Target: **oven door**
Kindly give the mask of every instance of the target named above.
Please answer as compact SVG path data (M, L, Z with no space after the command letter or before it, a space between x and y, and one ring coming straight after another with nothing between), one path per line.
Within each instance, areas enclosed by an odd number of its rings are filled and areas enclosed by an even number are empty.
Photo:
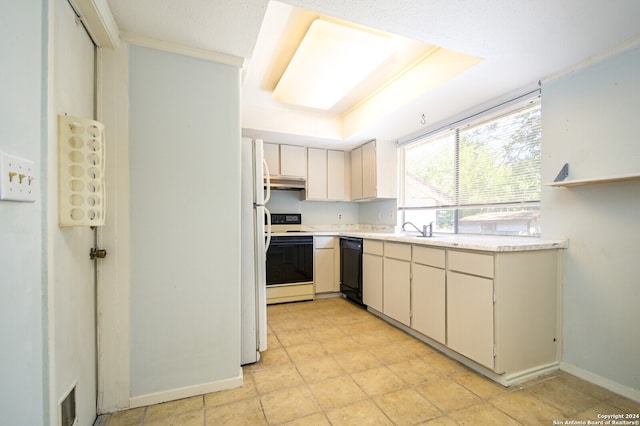
M266 262L266 284L269 286L300 283L313 281L313 236L276 236L272 237L270 246L267 251Z

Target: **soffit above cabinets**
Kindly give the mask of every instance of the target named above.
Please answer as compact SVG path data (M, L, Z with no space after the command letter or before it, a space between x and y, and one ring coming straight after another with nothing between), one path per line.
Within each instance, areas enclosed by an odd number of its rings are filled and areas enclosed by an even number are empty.
M422 113L426 118L426 125L444 120L461 112L541 80L544 81L639 43L640 33L637 18L640 14L640 2L633 0L597 1L541 0L517 3L510 0L491 0L482 2L427 0L362 0L340 1L314 0L191 0L178 2L169 0L107 0L121 34L138 36L244 58L242 92L243 130L245 134L267 134L287 139L287 143L317 144L343 149L373 138L395 139L420 130ZM268 9L284 5L364 26L408 39L481 58L482 62L433 90L363 127L355 122L352 126L364 128L348 137L340 107L328 112L295 109L273 101L263 85L277 73L265 66L265 60L279 55L278 51L266 49L260 39L270 24L264 19ZM289 42L296 46L298 41L293 36Z
M344 140L360 132L386 116L481 62L479 58L426 43L410 39L277 2L271 2L268 6L253 56L247 69L243 84L245 91L244 105L260 105L263 109L276 108L282 118L285 109L290 116L314 114L335 123L324 136L330 139ZM360 79L353 79L350 73L361 62L370 61L370 68L360 70ZM328 95L331 89L344 84L347 90L339 95ZM367 52L380 53L379 57L370 58L363 54ZM278 117L273 117L268 123L278 122ZM316 82L326 86L315 87Z

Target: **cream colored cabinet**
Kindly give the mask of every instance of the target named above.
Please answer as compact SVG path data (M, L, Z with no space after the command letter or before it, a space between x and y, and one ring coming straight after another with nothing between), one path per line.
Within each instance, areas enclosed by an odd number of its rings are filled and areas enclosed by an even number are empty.
M383 313L405 325L410 326L411 322L411 256L412 246L408 244L393 243L385 242L384 247L383 278Z
M306 148L301 146L284 145L280 145L280 173L282 176L303 177L307 177L307 161L306 154L307 156Z
M500 373L506 372L510 373L529 370L537 366L549 365L560 361L559 343L561 336L561 325L559 321L559 296L562 268L562 250L534 250L517 252L503 252L495 254L494 301L494 329L496 352L494 370Z
M493 379L507 385L557 368L560 357L561 326L558 321L560 305L559 291L561 279L562 249L553 249L498 252L437 247L418 244L411 245L387 241L364 240L363 260L363 298L366 306L409 327L422 335L427 342L437 342L460 355L458 359L475 368L482 366L492 370Z
M389 141L382 141L374 140L352 150L351 155L351 176L352 180L351 189L352 193L350 197L354 200L382 198L397 198L397 178L396 174L397 166L397 148L393 142Z
M306 200L327 200L327 170L327 152L325 149L311 148L307 148L307 155L308 164L307 168L308 172L306 186Z
M369 240L365 239L363 242L363 303L369 307L379 312L383 313L383 241Z
M362 198L366 199L371 198L376 198L377 194L377 174L376 141L372 141L362 146Z
M447 277L447 313L448 335L448 347L489 368L494 369L494 321L493 298L493 279L485 278L449 271Z
M346 179L347 163L345 160L345 151L327 150L327 199L332 200L342 201L347 199L346 195L346 191L348 180Z
M411 297L411 328L441 343L446 345L446 289L445 250L416 245L413 247L412 264Z
M306 200L320 200L341 201L345 200L346 189L345 173L346 169L345 154L343 151L328 150L317 148L308 148L307 153L308 166L307 167L308 173L307 177L306 196Z
M447 270L447 346L474 361L499 373L512 373L550 365L559 361L559 351L557 343L560 333L557 320L558 314L559 250L486 253L449 250Z
M263 156L268 166L270 175L280 175L280 148L279 144L265 143L263 145Z
M449 254L449 270L447 274L447 304L448 346L452 349L481 364L492 369L494 368L494 255L451 250Z
M263 143L263 155L269 168L270 175L274 176L307 177L307 148L300 146L286 145L267 143Z
M362 160L362 147L358 147L351 151L351 196L352 200L358 200L363 198L363 189Z
M336 279L336 266L335 257L336 238L331 236L316 236L314 239L314 273L315 293L322 293L335 292L339 291L339 283Z

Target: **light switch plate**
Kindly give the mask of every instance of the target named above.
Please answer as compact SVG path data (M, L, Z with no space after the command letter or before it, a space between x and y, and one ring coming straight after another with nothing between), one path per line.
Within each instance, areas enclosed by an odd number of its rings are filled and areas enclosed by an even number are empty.
M31 161L4 153L0 153L0 200L7 201L13 201L34 202L36 198L37 185L35 163Z

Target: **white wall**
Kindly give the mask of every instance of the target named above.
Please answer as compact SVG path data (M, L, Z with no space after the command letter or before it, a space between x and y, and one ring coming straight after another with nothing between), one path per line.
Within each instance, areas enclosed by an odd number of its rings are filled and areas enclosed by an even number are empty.
M358 214L359 214L358 205L354 203L344 202L304 201L305 191L272 190L271 194L271 198L267 205L271 213L302 213L302 221L304 225L350 225L359 223Z
M34 203L23 203L0 201L0 335L2 339L0 346L0 423L10 425L37 425L46 423L46 389L48 385L46 365L46 331L45 327L46 287L42 233L46 200L40 198ZM0 3L0 54L3 58L0 82L0 151L34 160L41 176L46 176L46 162L44 144L46 121L43 56L46 29L43 25L44 2L39 0ZM46 186L43 178L37 181L42 195Z
M301 213L303 225L350 225L359 224L396 226L397 203L395 199L360 202L338 202L304 201L304 191L287 191L277 190L271 192L271 199L267 205L272 213Z
M130 47L130 204L131 226L131 393L133 398L182 388L205 389L215 383L240 377L240 175L239 70L234 67L140 47Z
M394 226L397 224L397 199L385 199L383 200L369 201L360 203L360 211L359 218L361 224Z
M563 361L570 372L600 380L622 392L640 399L640 261L640 182L630 182L570 188L542 188L542 237L569 237L570 246L565 255L563 342ZM552 182L564 163L569 162L569 178L577 179L640 172L640 139L638 135L638 119L640 115L640 49L635 49L544 85L542 100L543 128L543 153L542 172L543 182Z

